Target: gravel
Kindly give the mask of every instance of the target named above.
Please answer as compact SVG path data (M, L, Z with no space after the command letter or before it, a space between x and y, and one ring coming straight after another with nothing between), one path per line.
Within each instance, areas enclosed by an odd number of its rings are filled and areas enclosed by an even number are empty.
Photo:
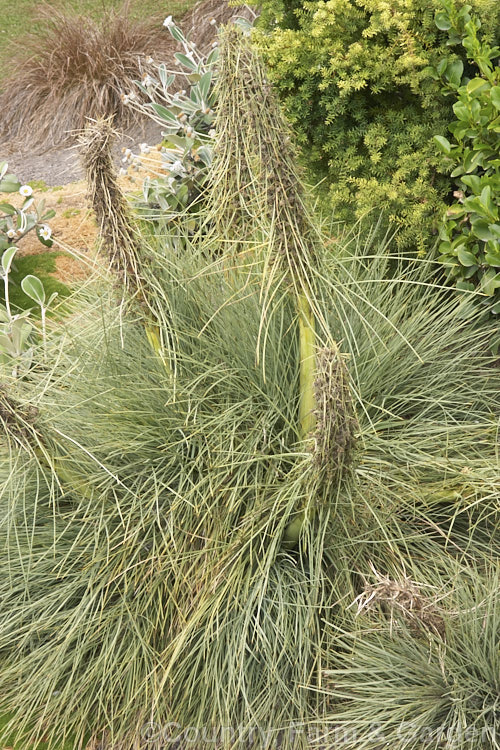
M23 182L34 180L42 180L49 186L65 185L83 179L84 175L80 163L77 147L64 145L41 152L31 150L28 138L24 144L0 143L0 161L7 161L9 165L9 171L15 174ZM116 141L113 147L116 167L121 167L122 148L127 147L138 151L138 143L145 142L153 146L161 141L161 126L146 118L143 123L124 133Z

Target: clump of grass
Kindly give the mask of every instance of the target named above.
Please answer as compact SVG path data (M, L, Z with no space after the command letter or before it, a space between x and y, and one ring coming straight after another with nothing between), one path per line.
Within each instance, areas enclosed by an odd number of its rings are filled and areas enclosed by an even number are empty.
M27 184L31 186L35 190L38 192L46 192L50 190L58 189L54 187L49 187L43 179L33 179L35 180L30 180Z
M498 566L489 562L457 567L448 560L447 571L437 580L443 600L440 608L442 625L438 632L416 630L401 617L394 629L380 619L364 629L361 622L351 624L351 629L332 632L331 654L335 667L325 673L325 688L333 699L333 707L323 723L330 726L329 741L342 739L347 750L370 748L377 741L398 749L455 747L465 750L495 749L499 747L500 722L498 708L500 685L500 653L498 647L500 620L500 583Z
M392 581L404 570L411 581L440 586L450 569L464 571L470 559L494 557L500 492L497 418L500 372L487 346L495 325L465 300L458 302L430 285L427 263L392 264L385 246L374 248L361 236L344 239L333 256L315 230L314 251L274 253L288 238L279 217L281 206L268 203L268 181L256 192L269 208L257 215L254 190L243 182L234 243L206 232L175 253L176 237L157 237L139 271L163 316L158 318L175 370L166 370L145 339L143 309L123 316L114 289L87 286L61 340L49 339L46 363L9 389L10 401L37 406L36 438L22 449L10 439L5 450L11 460L0 463L0 536L7 552L0 561L0 710L13 716L8 729L25 742L45 736L52 747L68 738L79 748L90 736L110 750L140 747L142 726L180 726L179 748L194 746L186 727L237 729L243 737L221 736L221 749L264 748L261 732L284 750L306 750L307 738L290 730L322 720L343 696L327 683L352 644L337 637L343 629L355 633L351 605L363 590L371 562ZM351 452L349 476L326 481L303 424L302 344L297 291L306 295L314 322L312 386L315 402L330 411L345 402L344 387L328 386L342 362L332 357L332 344L340 340L350 368L349 395L356 403L356 452ZM353 404L342 420L333 422L320 455L336 463L346 444L344 422L355 420ZM257 151L252 146L240 159L254 175L267 179ZM286 531L303 507L298 545L287 545ZM426 711L430 700L416 690L415 709ZM488 619L488 658L498 621ZM479 675L486 674L479 646L474 653ZM403 638L420 656L422 634L411 640ZM413 678L399 659L400 684ZM355 693L357 717L367 709ZM379 628L390 634L388 619L381 615ZM488 593L498 583L482 574Z
M61 217L67 219L72 218L79 215L81 213L81 209L79 208L69 208L61 212Z
M201 266L198 252L166 256L162 240L155 256L154 270L172 315L177 362L175 383L151 351L140 319L119 316L114 293L99 288L80 301L78 315L67 323L63 348L52 339L48 356L54 371L34 371L29 381L17 384L11 399L38 407L36 443L23 451L12 445L10 462L1 463L0 532L8 554L0 560L0 649L0 709L14 715L9 728L25 738L48 735L54 745L65 737L106 736L106 748L133 748L143 724L176 722L182 727L258 726L277 730L328 718L327 701L342 700L330 691L328 670L340 669L338 627L358 633L349 609L370 574L369 562L395 582L404 568L410 580L442 589L451 569L460 572L469 558L495 554L495 513L498 532L499 469L494 414L500 375L486 346L491 330L476 329L476 312L439 299L435 289L422 290L420 265L387 279L381 259L347 254L324 260L330 267L323 292L330 302L331 321L351 357L353 386L359 400L359 444L352 481L325 495L315 517L303 530L308 542L299 550L288 550L281 541L296 508L319 492L313 459L297 439L300 352L291 297L277 298L268 320L266 361L255 364L255 348L261 324L260 284L248 284L248 273L226 275L222 261ZM391 638L401 640L400 685L412 685L413 650L427 670L426 633L410 641L400 617ZM307 747L290 731L284 739L287 750ZM444 505L438 493L452 486L457 496L447 500ZM384 649L391 636L389 618L383 617ZM357 675L362 687L366 675L360 658ZM408 303L409 318L401 315L403 298ZM367 712L360 698L353 711ZM451 615L458 605L444 601ZM414 711L425 710L425 696ZM449 629L459 621L449 615ZM228 738L221 748L235 748ZM362 641L370 649L370 632Z
M41 19L35 31L25 37L22 54L12 62L10 76L5 80L0 98L0 130L4 138L25 140L32 146L51 146L67 140L73 131L83 128L87 117L93 118L114 115L116 127L125 128L137 122L137 113L123 103L122 94L133 89L133 81L141 78L148 70L147 57L153 53L165 53L172 48L158 20L139 20L130 16L129 7L126 2L121 8L108 10L98 21L57 7L47 6L41 10Z
M178 292L195 269L181 263L167 291L173 300L180 351L176 393L163 367L152 357L140 326L122 321L105 305L106 328L91 341L75 331L88 354L65 372L63 391L50 387L52 408L38 423L51 468L36 454L23 456L27 483L3 530L22 524L21 504L52 549L63 578L57 583L52 555L41 560L43 541L35 542L36 574L29 584L32 593L50 579L45 625L34 610L29 614L13 589L8 599L15 609L1 627L1 644L9 650L17 638L11 626L19 617L22 659L2 665L3 707L10 705L10 680L30 669L33 689L22 692L23 706L16 718L17 728L33 734L46 728L44 718L58 737L66 731L80 736L91 727L97 731L111 726L110 747L130 747L153 711L163 721L175 714L183 726L265 722L280 725L291 715L304 720L308 702L305 687L313 676L321 633L316 602L322 578L305 564L280 550L280 539L292 509L303 498L305 464L290 449L294 437L295 403L286 398L283 381L295 382L297 364L292 341L277 327L270 334L278 360L268 366L268 383L263 393L263 376L251 366L253 346L232 355L231 322L246 326L250 338L256 335L260 318L258 298L242 299L232 315L196 342L196 335L220 302L220 289L210 273L190 285L187 295ZM14 503L19 476L3 484L3 502ZM56 529L46 525L53 502L57 507ZM72 407L57 408L66 389L71 393ZM34 643L27 634L36 620L42 628ZM89 424L93 424L93 445L88 454ZM226 286L223 299L235 292ZM222 350L231 360L220 362Z

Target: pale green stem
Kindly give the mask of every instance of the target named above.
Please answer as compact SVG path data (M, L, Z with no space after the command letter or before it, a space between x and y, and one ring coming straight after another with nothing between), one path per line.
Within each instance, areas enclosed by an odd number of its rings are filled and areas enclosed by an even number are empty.
M42 331L43 349L43 353L44 359L46 356L46 309L42 304L41 307L41 315Z
M315 413L316 403L314 385L316 374L316 340L315 317L306 294L302 292L297 296L297 305L299 325L300 360L300 379L299 412L300 436L302 441L311 440L315 427L316 420ZM302 508L294 519L286 527L283 539L285 546L293 547L298 543L305 517L305 512Z
M316 343L315 318L306 294L300 293L297 302L299 321L300 359L300 383L299 410L300 436L303 441L311 437L315 427L315 400L314 383L316 372Z
M160 337L158 332L159 330L158 326L151 324L146 324L145 327L146 336L153 350L162 362L168 374L172 377L172 369L169 360L164 355Z
M4 277L4 294L6 310L9 320L10 321L12 317L10 305L9 290L9 276L8 271Z

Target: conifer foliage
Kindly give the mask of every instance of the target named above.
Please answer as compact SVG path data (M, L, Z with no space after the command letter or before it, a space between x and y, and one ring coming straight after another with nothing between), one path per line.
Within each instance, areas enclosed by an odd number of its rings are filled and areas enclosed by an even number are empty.
M270 68L270 76L280 94L301 144L304 163L310 167L315 178L323 178L336 218L352 223L372 210L381 211L398 227L397 241L401 247L423 251L432 246L446 204L452 200L453 185L448 176L439 173L440 158L432 140L435 135L445 137L454 116L450 99L432 71L446 58L452 64L461 62L467 73L469 64L459 36L449 40L449 25L438 27L435 20L444 15L441 0L398 0L388 3L383 0L324 0L293 4L285 0L264 0L260 47ZM493 0L473 0L465 7L479 19L481 38L492 44L497 38L500 20L498 3ZM463 2L451 3L455 17L462 11Z

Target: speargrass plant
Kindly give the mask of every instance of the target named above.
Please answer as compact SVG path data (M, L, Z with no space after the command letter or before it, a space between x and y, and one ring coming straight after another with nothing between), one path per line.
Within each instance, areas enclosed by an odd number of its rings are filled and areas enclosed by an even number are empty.
M212 274L206 276L174 309L184 320L176 395L163 368L151 354L140 328L120 324L125 348L118 341L119 320L95 337L85 360L67 369L59 392L55 382L42 398L49 397L50 417L44 428L41 405L37 430L50 466L35 446L22 459L24 479L11 467L2 496L10 511L5 522L10 557L17 549L15 538L26 520L35 535L24 554L39 558L36 574L27 576L25 593L19 597L21 584L5 586L1 646L21 656L2 667L6 711L15 704L34 729L46 735L47 725L83 737L90 715L95 729L112 729L112 745L128 747L151 714L165 721L175 714L183 726L254 726L279 729L292 717L306 719L307 687L314 675L321 637L317 609L323 582L318 559L303 561L281 550L280 540L293 508L303 501L309 457L293 449L295 408L282 379L296 380L297 351L292 336L282 334L291 325L285 309L271 339L276 351L284 354L267 368L268 385L253 364L252 342L231 362L234 332L222 316L207 335L199 338L199 312L204 323L216 312ZM257 296L243 297L235 309L241 328L256 336L261 316ZM10 581L22 575L23 561L16 554ZM30 677L33 692L18 689L23 674ZM72 407L61 393L71 393ZM181 279L173 277L173 292ZM94 436L89 444L89 424Z
M80 155L87 179L89 201L94 211L102 244L110 262L126 281L127 276L137 277L136 248L140 241L128 209L125 197L118 184L111 151L111 141L117 134L112 128L113 117L101 118L89 120L85 128L80 134L78 141Z
M85 170L88 188L88 197L97 221L101 245L106 253L110 265L120 277L124 291L134 296L150 319L145 321L145 328L148 339L155 352L163 361L168 370L170 367L162 352L161 331L157 323L159 312L154 303L154 295L149 293L141 278L139 255L139 249L143 243L139 229L117 180L116 170L113 163L111 148L112 140L118 135L112 126L113 118L100 118L88 122L86 128L80 133L79 140L80 157Z
M347 750L372 747L377 740L391 747L411 749L453 747L474 750L500 747L499 726L500 662L499 642L500 622L500 583L498 566L484 565L458 568L449 562L446 579L435 579L441 598L443 631L416 631L402 620L391 630L381 617L360 617L349 629L339 628L332 635L331 654L335 667L325 673L325 691L331 695L333 708L323 724L330 742L341 739Z
M321 310L316 304L311 269L314 265L319 233L312 216L298 171L288 128L265 76L263 65L249 44L242 44L242 31L234 26L225 28L221 38L217 92L216 142L214 148L213 180L207 213L207 225L216 232L216 238L228 238L232 247L230 255L235 263L234 252L265 256L266 270L262 275L263 310L267 309L269 290L287 289L294 301L300 348L299 436L304 442L315 438L318 468L326 468L326 476L336 472L341 478L344 465L349 466L356 423L349 390L347 369L336 344L325 327L323 333L327 343L318 360L317 329L321 322ZM304 518L304 508L287 528L286 537L290 543L298 542ZM266 239L259 249L248 245L248 240L254 243L258 236Z
M0 559L0 711L11 716L0 740L62 743L118 750L165 747L174 726L179 749L203 748L214 735L223 750L271 748L306 750L307 731L329 719L340 724L358 716L362 733L368 725L367 710L381 710L394 749L406 747L397 737L396 721L421 715L453 724L460 712L474 727L495 717L496 661L491 662L497 630L499 489L498 414L500 371L487 346L495 325L466 300L458 301L431 281L428 263L403 261L396 269L384 246L355 234L339 242L334 255L319 231L295 254L294 236L303 237L294 209L281 207L293 193L276 189L275 203L259 213L254 208L271 195L261 154L253 148L227 157L226 171L239 158L250 180L241 182L233 235L213 232L214 205L225 205L227 176L215 171L203 230L178 254L176 237L151 237L139 267L142 284L154 301L172 370L167 370L146 341L143 308L117 309L114 283L87 285L64 329L48 339L44 363L33 367L27 378L6 381L1 401L6 431L0 462L0 533L5 553ZM418 631L383 610L359 614L372 619L366 633L353 613L374 569L387 581L414 581L445 622L446 637L424 626ZM299 322L301 293L314 323L312 383L316 442L306 439L301 417L303 344ZM297 545L286 534L302 509ZM326 471L343 460L343 451L349 451L349 472ZM375 680L394 701L376 701ZM225 59L255 61L246 50L229 56ZM23 421L23 432L10 416L17 406ZM371 674L372 703L361 688ZM227 43L236 52L243 44L229 35ZM399 700L407 685L413 692L410 701ZM429 685L440 700L430 706ZM464 668L466 653L474 665Z

